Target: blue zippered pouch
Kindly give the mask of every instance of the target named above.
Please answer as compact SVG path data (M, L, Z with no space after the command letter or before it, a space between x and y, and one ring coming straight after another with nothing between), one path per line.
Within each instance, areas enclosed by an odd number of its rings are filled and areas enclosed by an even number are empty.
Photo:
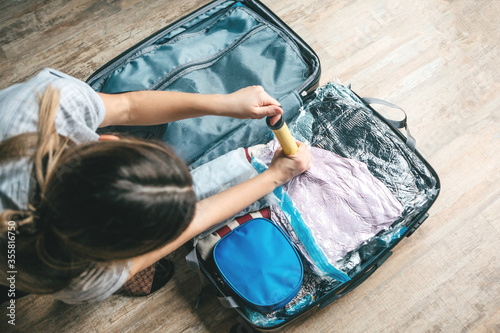
M302 262L298 253L287 236L270 220L263 218L255 218L236 228L217 243L213 251L215 263L224 280L242 300L245 304L261 312L272 312L284 306L294 298L301 288L303 277L303 269Z

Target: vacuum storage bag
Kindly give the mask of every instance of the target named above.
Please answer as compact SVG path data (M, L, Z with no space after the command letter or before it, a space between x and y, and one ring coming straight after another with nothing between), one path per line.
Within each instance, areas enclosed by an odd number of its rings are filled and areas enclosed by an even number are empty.
M397 135L397 131L392 128L369 108L349 88L337 84L330 83L317 89L314 98L302 109L298 117L289 123L291 134L299 140L309 142L311 146L320 148L334 153L340 156L361 162L366 165L370 173L384 184L403 206L403 211L395 225L406 225L415 219L417 215L431 206L439 192L439 181L431 169L418 154L405 144L404 140Z

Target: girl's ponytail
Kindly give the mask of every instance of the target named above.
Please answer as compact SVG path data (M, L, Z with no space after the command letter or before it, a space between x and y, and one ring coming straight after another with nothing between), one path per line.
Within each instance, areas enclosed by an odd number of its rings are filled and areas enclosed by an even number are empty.
M62 137L57 133L55 125L55 119L58 108L60 95L59 91L53 88L49 85L41 98L40 105L40 112L38 126L38 147L34 156L35 173L42 198L45 190L47 182L54 170L60 157L70 141L67 137Z

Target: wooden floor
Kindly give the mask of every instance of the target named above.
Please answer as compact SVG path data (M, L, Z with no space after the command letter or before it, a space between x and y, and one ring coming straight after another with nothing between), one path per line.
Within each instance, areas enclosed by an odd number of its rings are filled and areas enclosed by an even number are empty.
M358 94L383 98L403 106L409 114L411 131L417 140L417 147L439 174L442 184L440 197L430 211L430 217L414 235L401 243L386 264L357 289L322 311L312 311L285 328L284 332L500 332L500 1L478 1L302 0L263 0L272 9L316 50L322 63L322 84L335 77L351 85ZM107 61L170 22L208 2L204 0L119 0L111 1L89 0L0 0L0 89L24 80L46 67L55 68L84 80ZM194 308L198 287L197 275L188 269L183 259L187 251L180 249L172 256L176 264L176 276L166 287L148 298L133 299L114 296L99 304L71 306L42 297L29 296L17 301L16 330L24 332L227 332L237 321L236 313L222 308L214 298L206 297L198 309ZM11 330L3 313L0 317L0 331Z

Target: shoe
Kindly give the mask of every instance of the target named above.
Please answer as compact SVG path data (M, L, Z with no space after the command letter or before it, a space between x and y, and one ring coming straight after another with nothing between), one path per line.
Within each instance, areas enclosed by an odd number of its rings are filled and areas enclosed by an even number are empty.
M158 290L169 282L174 272L174 266L173 262L165 258L161 258L158 262L155 263L155 271L152 285L150 293L151 294Z
M174 267L173 262L163 257L162 259L140 272L136 274L123 285L116 293L124 296L133 297L138 297L147 296L155 292L168 283L174 272Z

